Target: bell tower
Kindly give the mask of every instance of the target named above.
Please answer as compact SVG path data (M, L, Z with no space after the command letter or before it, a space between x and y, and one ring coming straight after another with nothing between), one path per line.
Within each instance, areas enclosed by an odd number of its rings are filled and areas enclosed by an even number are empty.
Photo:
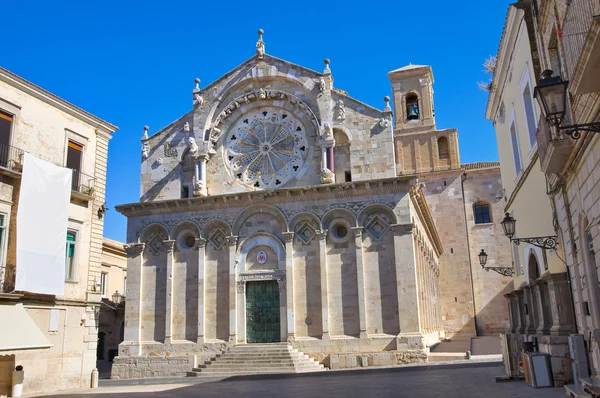
M430 66L414 65L411 65L389 72L388 75L392 84L394 108L395 120L395 131L402 130L410 130L410 132L435 129L435 123L433 103L433 74Z
M405 175L460 169L460 160L458 146L458 132L454 129L436 130L433 100L433 74L430 66L410 65L387 73L392 84L394 107L394 141L398 174Z

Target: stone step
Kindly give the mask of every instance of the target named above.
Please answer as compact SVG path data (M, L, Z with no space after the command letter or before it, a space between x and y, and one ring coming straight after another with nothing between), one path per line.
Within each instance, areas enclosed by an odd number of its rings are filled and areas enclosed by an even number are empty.
M263 371L267 372L276 371L292 372L306 370L318 370L323 368L316 366L272 366L251 367L241 365L239 366L221 366L216 365L206 368L194 368L193 371L200 372L208 373L221 372L227 372L244 373L248 371Z
M427 362L441 362L450 361L463 360L467 359L467 357L466 353L429 353L427 357Z
M266 357L262 358L246 358L248 359L232 357L230 358L225 358L218 361L220 363L250 363L254 364L267 363L292 363L296 362L301 363L305 361L299 360L295 360L288 358L270 358ZM207 364L214 363L211 362Z
M217 372L213 373L197 372L187 372L187 377L204 377L208 378L223 377L229 377L245 375L250 375L281 374L306 373L323 371L323 369L317 369L315 370L302 371L292 372L282 372L268 371L264 372L260 371L249 371L240 373L236 372Z
M275 359L292 358L304 359L308 357L304 354L297 353L277 354L270 355L268 354L238 354L231 353L223 356L218 360L222 360L233 357L238 358L255 358L259 359L264 358L271 358Z

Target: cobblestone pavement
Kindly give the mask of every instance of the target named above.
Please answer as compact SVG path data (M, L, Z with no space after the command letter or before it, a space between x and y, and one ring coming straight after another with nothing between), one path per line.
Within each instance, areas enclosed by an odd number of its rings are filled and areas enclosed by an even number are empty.
M71 392L52 396L54 397L87 398L95 396L99 398L116 396L125 398L194 397L287 397L362 397L375 398L382 397L457 398L472 397L495 398L509 398L566 397L565 390L561 388L545 389L534 389L528 386L523 381L495 383L495 376L504 374L502 366L478 364L467 367L452 367L375 369L338 372L331 371L315 374L294 375L286 376L239 377L221 380L178 378L170 378L162 381L152 380L109 382L97 390L88 390L84 393Z

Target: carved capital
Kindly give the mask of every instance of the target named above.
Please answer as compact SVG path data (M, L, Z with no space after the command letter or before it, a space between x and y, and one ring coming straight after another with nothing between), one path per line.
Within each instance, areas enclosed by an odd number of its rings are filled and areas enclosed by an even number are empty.
M327 236L328 231L326 230L319 230L315 231L315 235L319 241L325 241Z
M391 225L392 230L395 236L399 236L411 234L413 233L414 225L415 224L410 223L408 224L395 224Z
M362 237L363 229L365 228L361 227L351 227L351 229L353 232L356 238L358 238Z
M228 245L230 246L234 246L236 245L238 240L238 236L230 236L226 237Z
M290 243L293 242L294 236L295 235L294 232L284 232L283 235L284 239L286 243Z
M129 243L124 245L124 250L126 251L128 259L129 258L134 258L140 256L143 251L145 247L145 243Z
M199 249L202 248L205 248L206 242L207 242L206 239L202 238L197 238L195 239L196 243L196 247Z
M165 249L168 253L172 253L174 251L175 241L176 240L164 240L163 242Z
M245 292L246 282L244 281L239 281L236 283L237 293L240 294L244 294Z

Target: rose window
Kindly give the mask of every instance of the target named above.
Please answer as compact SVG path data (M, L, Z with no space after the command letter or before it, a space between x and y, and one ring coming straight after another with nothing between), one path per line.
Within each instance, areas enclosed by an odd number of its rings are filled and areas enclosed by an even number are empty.
M307 156L308 148L303 124L289 111L263 108L249 113L241 117L231 129L226 139L225 148L225 162L232 176L244 185L258 189L269 189L281 187L299 172Z

